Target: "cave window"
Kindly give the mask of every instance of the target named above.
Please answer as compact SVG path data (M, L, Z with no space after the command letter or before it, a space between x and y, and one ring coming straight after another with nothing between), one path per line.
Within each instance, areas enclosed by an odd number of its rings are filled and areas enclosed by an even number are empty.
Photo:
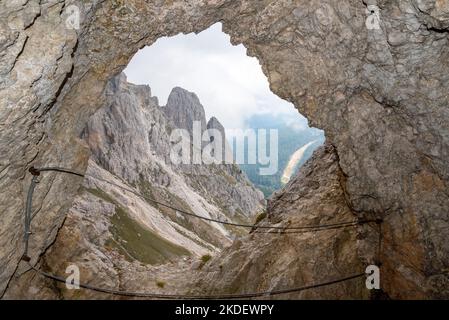
M232 46L228 35L222 32L221 24L217 23L199 34L182 34L172 37L162 38L152 45L141 49L132 59L124 72L131 83L149 85L152 89L152 94L158 97L160 106L165 106L173 89L179 87L196 94L204 108L206 120L215 117L224 127L227 133L235 129L245 130L274 129L278 131L278 164L276 173L263 177L260 170L264 165L257 162L253 165L249 160L249 151L247 147L243 163L239 163L252 182L268 196L288 182L297 170L311 155L313 151L325 141L323 131L309 127L306 118L299 114L292 104L280 98L270 91L268 82L257 59L246 55L246 48L242 45ZM234 161L236 150L236 140L229 141L234 150ZM215 138L211 136L209 142L213 142ZM257 143L255 152L260 151ZM249 137L244 141L249 144ZM269 146L269 135L266 142Z

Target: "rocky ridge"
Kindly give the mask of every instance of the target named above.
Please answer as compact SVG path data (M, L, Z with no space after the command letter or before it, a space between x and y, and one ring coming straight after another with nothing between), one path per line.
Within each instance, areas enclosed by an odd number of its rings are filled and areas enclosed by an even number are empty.
M178 87L172 90L167 107L160 107L156 98L151 96L151 90L148 86L134 85L127 82L125 75L121 74L111 81L107 90L109 105L98 112L92 117L83 133L92 153L91 159L92 167L98 166L133 188L141 195L179 209L209 218L225 221L251 222L255 214L264 209L264 202L262 193L254 188L237 166L232 164L202 165L184 163L176 164L169 158L174 144L170 136L173 130L186 127L195 121L206 124L204 109L196 95ZM204 222L200 219L185 215L181 212L147 201L147 205L155 209L167 219L175 224L175 234L170 236L164 235L161 229L161 221L152 221L144 218L136 219L150 226L157 233L197 255L205 254L209 250L213 251L226 245L232 235L222 224ZM120 192L133 200L112 198L129 211L135 201L135 196ZM192 232L194 238L190 245L180 244L180 239L187 239L186 234L192 237ZM177 109L176 115L170 115L166 108ZM144 209L139 216L146 216ZM99 177L107 180L101 173ZM92 188L86 187L92 192Z

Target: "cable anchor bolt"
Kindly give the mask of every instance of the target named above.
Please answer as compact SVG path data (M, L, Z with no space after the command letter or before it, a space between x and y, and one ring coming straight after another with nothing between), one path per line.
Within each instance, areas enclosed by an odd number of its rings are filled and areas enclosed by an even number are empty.
M34 176L36 177L40 175L40 170L37 169L33 166L31 166L28 171Z
M31 257L29 257L29 256L24 254L23 256L22 254L21 260L26 262L30 262L31 261Z

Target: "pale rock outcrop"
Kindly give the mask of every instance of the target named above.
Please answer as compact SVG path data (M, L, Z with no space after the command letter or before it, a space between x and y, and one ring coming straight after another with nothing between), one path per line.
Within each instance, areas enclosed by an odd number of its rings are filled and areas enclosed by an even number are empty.
M167 103L163 110L169 120L170 119L173 123L174 127L178 129L184 129L188 131L192 137L193 134L193 127L194 121L198 121L200 123L201 135L206 129L206 118L204 109L200 102L200 101L196 94L179 87L175 87L171 92L168 98Z

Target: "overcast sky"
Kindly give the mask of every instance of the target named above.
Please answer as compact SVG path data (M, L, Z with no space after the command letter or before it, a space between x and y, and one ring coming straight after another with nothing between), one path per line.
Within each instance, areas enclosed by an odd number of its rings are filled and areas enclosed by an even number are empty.
M129 82L137 84L148 84L152 89L152 94L159 98L160 105L165 105L169 94L172 88L178 86L196 93L205 109L207 119L214 115L227 129L244 128L246 119L257 113L268 113L281 114L288 120L299 119L293 123L302 125L305 121L291 104L279 98L270 91L267 79L264 75L257 59L246 56L246 50L243 45L232 46L228 36L221 31L221 24L217 23L208 29L197 35L191 34L159 39L156 43L139 51L125 70Z

